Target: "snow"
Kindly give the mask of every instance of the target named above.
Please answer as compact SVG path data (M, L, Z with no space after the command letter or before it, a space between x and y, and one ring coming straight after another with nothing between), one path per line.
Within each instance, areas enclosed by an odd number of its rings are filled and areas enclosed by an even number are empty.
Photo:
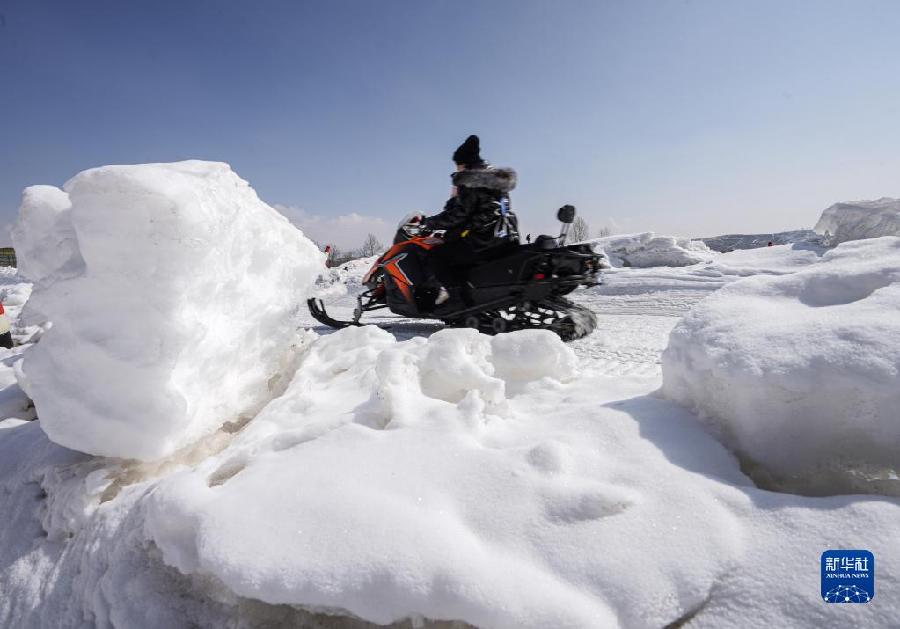
M534 533L564 539L578 525L628 509L630 492L583 481L568 474L544 488L533 485L547 474L563 473L571 448L555 441L529 446L528 429L510 432L515 412L510 404L525 390L536 393L560 387L558 378L574 378L574 355L551 332L533 331L491 338L470 330L448 330L400 343L381 329L368 327L343 330L313 343L287 393L233 441L224 473L214 465L175 475L155 495L148 512L147 530L167 561L185 572L213 573L235 592L271 603L305 602L318 607L339 607L381 624L401 619L414 610L430 618L460 618L479 626L545 626L560 620L584 624L593 619L613 618L605 605L536 566L540 551L519 537L534 519L548 528ZM517 357L531 361L528 370L515 369L509 362ZM291 506L282 505L285 494L298 498ZM555 487L562 495L541 496ZM566 487L572 481L585 487Z
M18 220L11 233L15 246L19 275L36 283L50 283L58 278L63 279L83 273L84 265L79 249L78 241L71 218L71 203L68 194L54 186L38 185L27 188L23 193Z
M836 203L825 210L814 228L817 233L822 234L832 246L847 241L888 236L900 236L900 200L885 197L874 201L864 201Z
M224 431L156 467L82 455L48 442L36 423L0 422L0 505L8 524L0 529L0 624L27 627L61 624L189 627L328 624L323 613L340 615L344 626L360 626L353 617L384 624L402 619L452 619L483 627L660 627L693 615L698 626L742 627L751 612L756 621L803 627L824 626L841 616L818 600L817 567L798 569L820 553L843 522L856 525L841 532L841 544L872 549L879 560L879 589L896 588L900 564L889 550L900 543L897 503L883 500L816 499L771 493L753 488L730 455L685 410L652 395L659 377L611 376L590 361L580 361L555 337L539 330L490 338L470 330L447 330L403 341L373 326L304 337L302 362L287 389L237 432ZM900 609L894 598L882 596L877 604L857 610L856 622L887 627ZM799 571L776 588L758 573L761 565L777 574ZM528 371L511 370L517 356L530 363Z
M587 241L598 245L606 253L613 266L644 267L667 266L688 266L712 258L711 251L703 241L654 235L653 231L635 234L610 236Z
M295 357L298 307L322 264L323 255L288 220L259 200L250 186L234 174L226 164L192 161L178 163L103 167L86 171L69 180L63 191L43 186L26 190L14 236L15 247L23 252L23 271L36 283L28 308L43 314L54 324L23 362L23 387L33 399L45 431L57 443L95 455L149 459L164 457L224 424L256 411L272 396Z
M21 275L15 267L0 267L0 301L3 305L7 317L15 324L21 324L20 320L24 307L29 300L34 285ZM14 337L22 333L22 325L14 325L13 332Z
M374 313L378 325L332 331L290 308L312 293L335 299L339 311L351 309L370 259L322 272L321 258L296 231L288 231L226 166L195 163L91 170L66 185L66 192L31 191L29 211L53 229L19 226L25 240L78 243L65 257L36 244L23 266L35 284L26 311L47 313L54 325L33 345L20 318L31 286L13 271L0 275L0 288L12 297L18 347L0 353L0 428L0 626L129 627L398 626L558 627L744 627L753 624L813 628L846 622L846 608L820 601L818 557L827 548L867 548L877 557L876 599L853 610L855 624L877 627L897 624L900 580L900 503L889 479L897 428L881 414L862 414L855 432L834 419L832 407L854 392L860 409L881 412L897 388L898 238L847 243L831 251L801 243L723 254L706 252L691 266L621 267L606 272L604 285L571 294L598 314L597 332L567 345L545 330L492 336ZM801 496L753 486L778 472L785 441L802 460L863 447L867 475L878 453L881 478L864 485L870 495ZM131 424L159 454L139 460L74 451L46 436L112 428L116 417ZM694 402L716 398L725 385L742 395L773 398L733 427L752 435L774 458L753 460L730 439L723 423ZM280 381L245 392L249 410L224 414L200 428L186 412L172 421L170 399L231 399L223 384L246 386L261 374L264 347ZM234 312L242 344L178 344ZM131 408L105 357L111 350L142 377L131 386L146 398ZM814 408L816 416L799 414L803 439L790 439L793 421L769 412L798 402ZM860 487L838 476L825 492L776 479L769 488L831 495ZM159 355L149 353L150 343L124 344L137 331L163 335ZM35 422L15 375L40 393ZM788 401L772 383L778 369L787 386L802 385ZM269 341L280 333L291 339L276 362ZM81 402L106 404L116 414L82 413ZM666 399L681 377L693 398ZM173 389L173 380L193 370L195 388ZM128 229L134 259L110 235ZM162 377L162 348L181 349L169 356L170 380ZM49 410L66 404L70 425L64 428ZM272 264L259 276L247 272L255 259ZM84 376L68 372L63 360L80 360ZM87 329L68 306L97 322ZM105 445L133 447L131 440L112 438ZM734 349L716 331L735 333ZM260 235L239 240L232 230ZM163 314L147 317L136 304Z
M363 289L362 278L372 266L379 255L369 257L354 259L335 267L326 268L321 271L311 294L319 299L340 297L353 293L354 295Z
M845 243L823 255L821 262L784 276L756 276L727 286L696 306L675 328L663 356L663 394L697 411L720 439L776 484L785 484L808 493L829 494L867 491L900 493L895 484L886 481L900 468L900 457L895 446L900 439L897 410L900 406L900 317L895 316L900 310L900 238L889 237Z

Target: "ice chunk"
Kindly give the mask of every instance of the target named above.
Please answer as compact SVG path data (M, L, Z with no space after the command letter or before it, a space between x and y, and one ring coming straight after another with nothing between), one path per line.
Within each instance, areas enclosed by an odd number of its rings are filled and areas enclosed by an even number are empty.
M847 202L834 204L825 210L814 228L817 233L824 235L829 244L835 245L846 241L887 236L900 236L900 200L885 197L874 201Z
M64 192L45 187L27 190L15 233L28 271L37 282L31 300L54 325L23 361L24 384L34 399L42 427L57 443L93 454L151 459L165 455L268 401L271 387L293 358L292 345L297 337L297 308L322 265L322 253L281 215L259 200L253 189L225 164L191 161L178 163L102 167L82 172L66 184L71 210ZM59 242L59 253L46 251Z
M665 395L699 411L716 434L730 447L774 478L773 483L786 482L807 493L834 493L885 490L877 481L900 469L898 408L900 399L900 238L887 237L842 244L822 257L821 261L789 275L747 278L731 284L698 304L673 331L662 359Z
M492 362L496 375L509 382L517 381L528 382L547 377L562 381L569 381L577 374L575 355L569 347L562 343L556 335L544 330L523 330L514 335L510 334L502 334L492 338Z
M646 267L661 266L687 266L709 260L712 252L702 241L662 236L656 236L652 231L636 234L609 236L588 241L596 244L603 249L614 266Z

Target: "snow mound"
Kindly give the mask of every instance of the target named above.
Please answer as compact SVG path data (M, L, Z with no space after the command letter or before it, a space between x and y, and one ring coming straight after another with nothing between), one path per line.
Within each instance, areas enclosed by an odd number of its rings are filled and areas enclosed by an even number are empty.
M900 236L900 199L885 198L873 201L846 202L834 204L825 210L814 228L816 232L823 235L829 244L834 245L847 241L888 236Z
M900 255L900 238L887 237L843 244L825 254L820 261L786 276L749 278L730 284L700 303L674 328L662 359L664 395L697 410L721 440L776 483L793 483L807 493L832 494L851 491L886 491L884 481L900 469L900 423L896 422L900 399Z
M52 321L52 327L23 361L21 384L33 398L43 428L54 442L95 455L152 459L166 455L246 413L254 412L270 399L294 354L298 306L322 265L323 255L286 219L259 199L251 187L222 163L189 161L180 163L101 167L80 173L60 190L44 186L27 189L13 237L26 274L36 283L29 305Z
M592 240L587 242L595 243L603 249L613 266L645 267L666 266L687 266L709 260L712 252L703 241L655 235L652 231L638 234L610 236Z
M337 266L324 269L316 280L315 286L313 290L313 296L324 299L338 297L349 294L355 294L362 290L362 279L372 266L379 255L369 257L354 259Z
M215 461L169 476L149 498L145 531L169 564L190 575L214 575L236 594L270 603L345 610L375 623L387 623L414 615L465 622L484 627L613 626L618 624L660 626L682 605L697 605L737 550L732 540L741 533L732 516L715 501L674 482L655 468L666 460L651 444L638 445L639 452L622 455L621 441L636 438L636 430L624 415L611 411L608 422L589 415L609 396L595 385L577 386L573 351L550 332L534 330L489 337L472 330L451 329L401 342L377 327L343 329L313 342L286 393L266 407ZM694 505L678 522L691 535L667 546L667 556L651 553L638 559L624 542L640 528L664 521L670 505ZM705 459L728 475L731 461L722 452ZM640 611L632 602L646 594L651 580L653 604ZM559 404L571 386L580 403ZM635 490L637 476L653 484L650 492ZM618 570L624 560L647 569Z
M27 342L39 331L38 326L28 326L21 317L22 312L32 292L33 284L25 278L13 267L0 267L0 302L3 306L5 313L12 325L12 334L15 341L19 344Z
M745 277L753 275L780 275L794 272L818 261L828 248L812 243L795 243L750 249L743 249L719 254L702 269L726 276Z

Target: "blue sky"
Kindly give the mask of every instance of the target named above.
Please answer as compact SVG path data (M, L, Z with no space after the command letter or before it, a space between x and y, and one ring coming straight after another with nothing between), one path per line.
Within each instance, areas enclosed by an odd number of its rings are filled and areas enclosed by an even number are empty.
M62 184L78 171L97 165L197 158L226 161L267 200L318 232L345 231L348 241L370 229L385 231L408 211L438 212L448 194L451 150L471 132L481 135L485 158L518 169L521 184L512 197L526 231L549 230L556 206L573 202L594 227L610 222L620 231L648 230L692 236L811 227L822 209L835 201L900 195L900 1L528 1L196 1L0 0L0 225L13 221L21 189L35 183Z

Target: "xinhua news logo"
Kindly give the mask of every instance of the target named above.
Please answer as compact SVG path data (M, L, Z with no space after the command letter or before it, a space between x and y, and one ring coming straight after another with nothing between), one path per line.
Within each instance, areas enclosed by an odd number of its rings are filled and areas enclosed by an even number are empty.
M875 559L873 554L866 550L827 550L821 554L821 594L825 603L868 603L874 596Z

